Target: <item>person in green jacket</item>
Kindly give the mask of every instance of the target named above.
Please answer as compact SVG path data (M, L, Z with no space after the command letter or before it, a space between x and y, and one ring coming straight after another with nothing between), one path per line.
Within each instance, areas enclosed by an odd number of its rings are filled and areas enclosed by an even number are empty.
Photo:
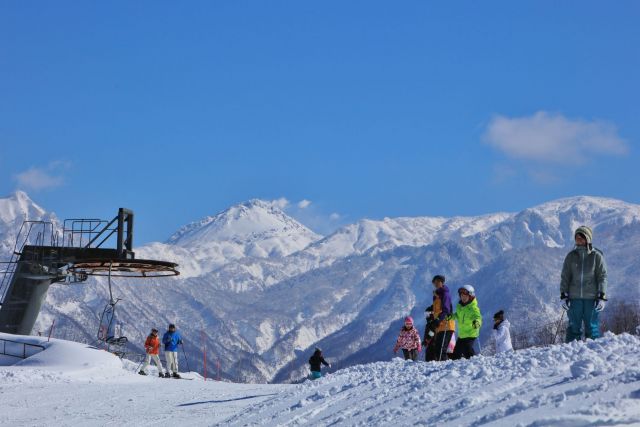
M458 289L460 300L456 307L456 309L451 318L457 321L458 331L458 338L453 353L450 358L455 360L463 357L467 359L475 355L474 344L479 335L481 324L482 326L482 317L473 286L466 285Z
M603 253L592 245L593 231L588 227L583 225L577 228L574 234L575 246L573 250L569 252L565 258L562 270L560 287L562 306L568 313L568 324L566 336L566 342L582 339L583 324L586 338L594 339L600 337L599 314L605 307L607 286L607 269Z

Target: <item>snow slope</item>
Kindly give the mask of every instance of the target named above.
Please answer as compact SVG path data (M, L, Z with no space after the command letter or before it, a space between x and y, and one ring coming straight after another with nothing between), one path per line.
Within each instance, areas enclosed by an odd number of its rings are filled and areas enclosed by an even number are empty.
M145 377L135 374L136 365L129 362L122 363L112 355L77 343L55 340L48 344L46 350L13 366L0 366L0 392L2 396L1 425L50 425L60 426L129 425L144 426L161 425L290 426L294 425L341 426L433 425L448 426L563 426L640 425L640 367L637 362L640 340L637 336L608 334L600 339L459 361L437 362L406 362L400 359L350 367L313 382L309 381L296 385L259 385L204 381L194 373L184 374L195 379L191 381ZM0 338L26 339L1 333Z

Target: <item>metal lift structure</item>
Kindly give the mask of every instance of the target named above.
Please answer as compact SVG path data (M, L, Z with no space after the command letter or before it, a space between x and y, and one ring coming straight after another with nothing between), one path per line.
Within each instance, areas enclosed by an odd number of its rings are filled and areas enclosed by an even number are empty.
M51 221L25 221L20 229L9 261L0 264L6 266L0 273L0 332L23 335L30 335L50 286L55 283L75 283L84 282L91 276L108 276L112 308L117 303L111 292L111 277L148 278L178 275L177 264L172 262L144 259L136 259L133 250L133 234L134 214L130 209L120 208L116 217L109 221L97 219L66 219L60 232ZM105 332L98 338L107 342L110 338ZM115 247L107 247L115 242Z

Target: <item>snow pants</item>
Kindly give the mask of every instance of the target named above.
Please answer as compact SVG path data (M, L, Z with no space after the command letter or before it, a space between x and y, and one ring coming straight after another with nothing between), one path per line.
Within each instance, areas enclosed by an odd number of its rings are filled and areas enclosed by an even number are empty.
M178 355L177 351L165 351L165 356L167 367L167 372L170 373L178 373Z
M322 373L319 371L311 371L311 379L318 379L322 377Z
M476 355L474 348L476 338L458 338L455 345L454 352L450 355L450 359L457 360L463 357L467 359Z
M592 299L571 299L570 307L567 313L568 317L568 322L566 338L566 342L570 342L574 340L578 340L582 338L583 326L584 326L585 337L594 339L600 337L599 320L599 312L595 311L596 300Z
M404 358L406 360L411 360L416 361L418 356L418 352L417 349L412 349L410 350L406 349L402 349Z
M145 362L141 369L142 371L146 372L147 367L151 364L151 360L153 360L158 369L159 373L163 373L163 368L158 354L148 354L147 353Z
M447 353L448 347L452 337L453 331L443 331L436 334L434 338L430 343L425 353L425 361L440 361L448 359Z

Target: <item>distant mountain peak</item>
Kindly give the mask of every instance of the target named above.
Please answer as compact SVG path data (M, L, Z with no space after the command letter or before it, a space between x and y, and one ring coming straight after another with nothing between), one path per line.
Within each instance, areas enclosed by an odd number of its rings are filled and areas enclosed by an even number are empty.
M19 222L27 220L37 220L41 219L47 215L47 212L30 198L26 192L18 190L4 198L0 198L0 222L8 223Z
M298 240L305 246L321 237L288 215L274 203L258 199L252 199L233 206L215 215L205 217L182 227L168 239L168 243L186 247L205 245L210 242L220 242L229 241L250 243L262 240L278 238Z

